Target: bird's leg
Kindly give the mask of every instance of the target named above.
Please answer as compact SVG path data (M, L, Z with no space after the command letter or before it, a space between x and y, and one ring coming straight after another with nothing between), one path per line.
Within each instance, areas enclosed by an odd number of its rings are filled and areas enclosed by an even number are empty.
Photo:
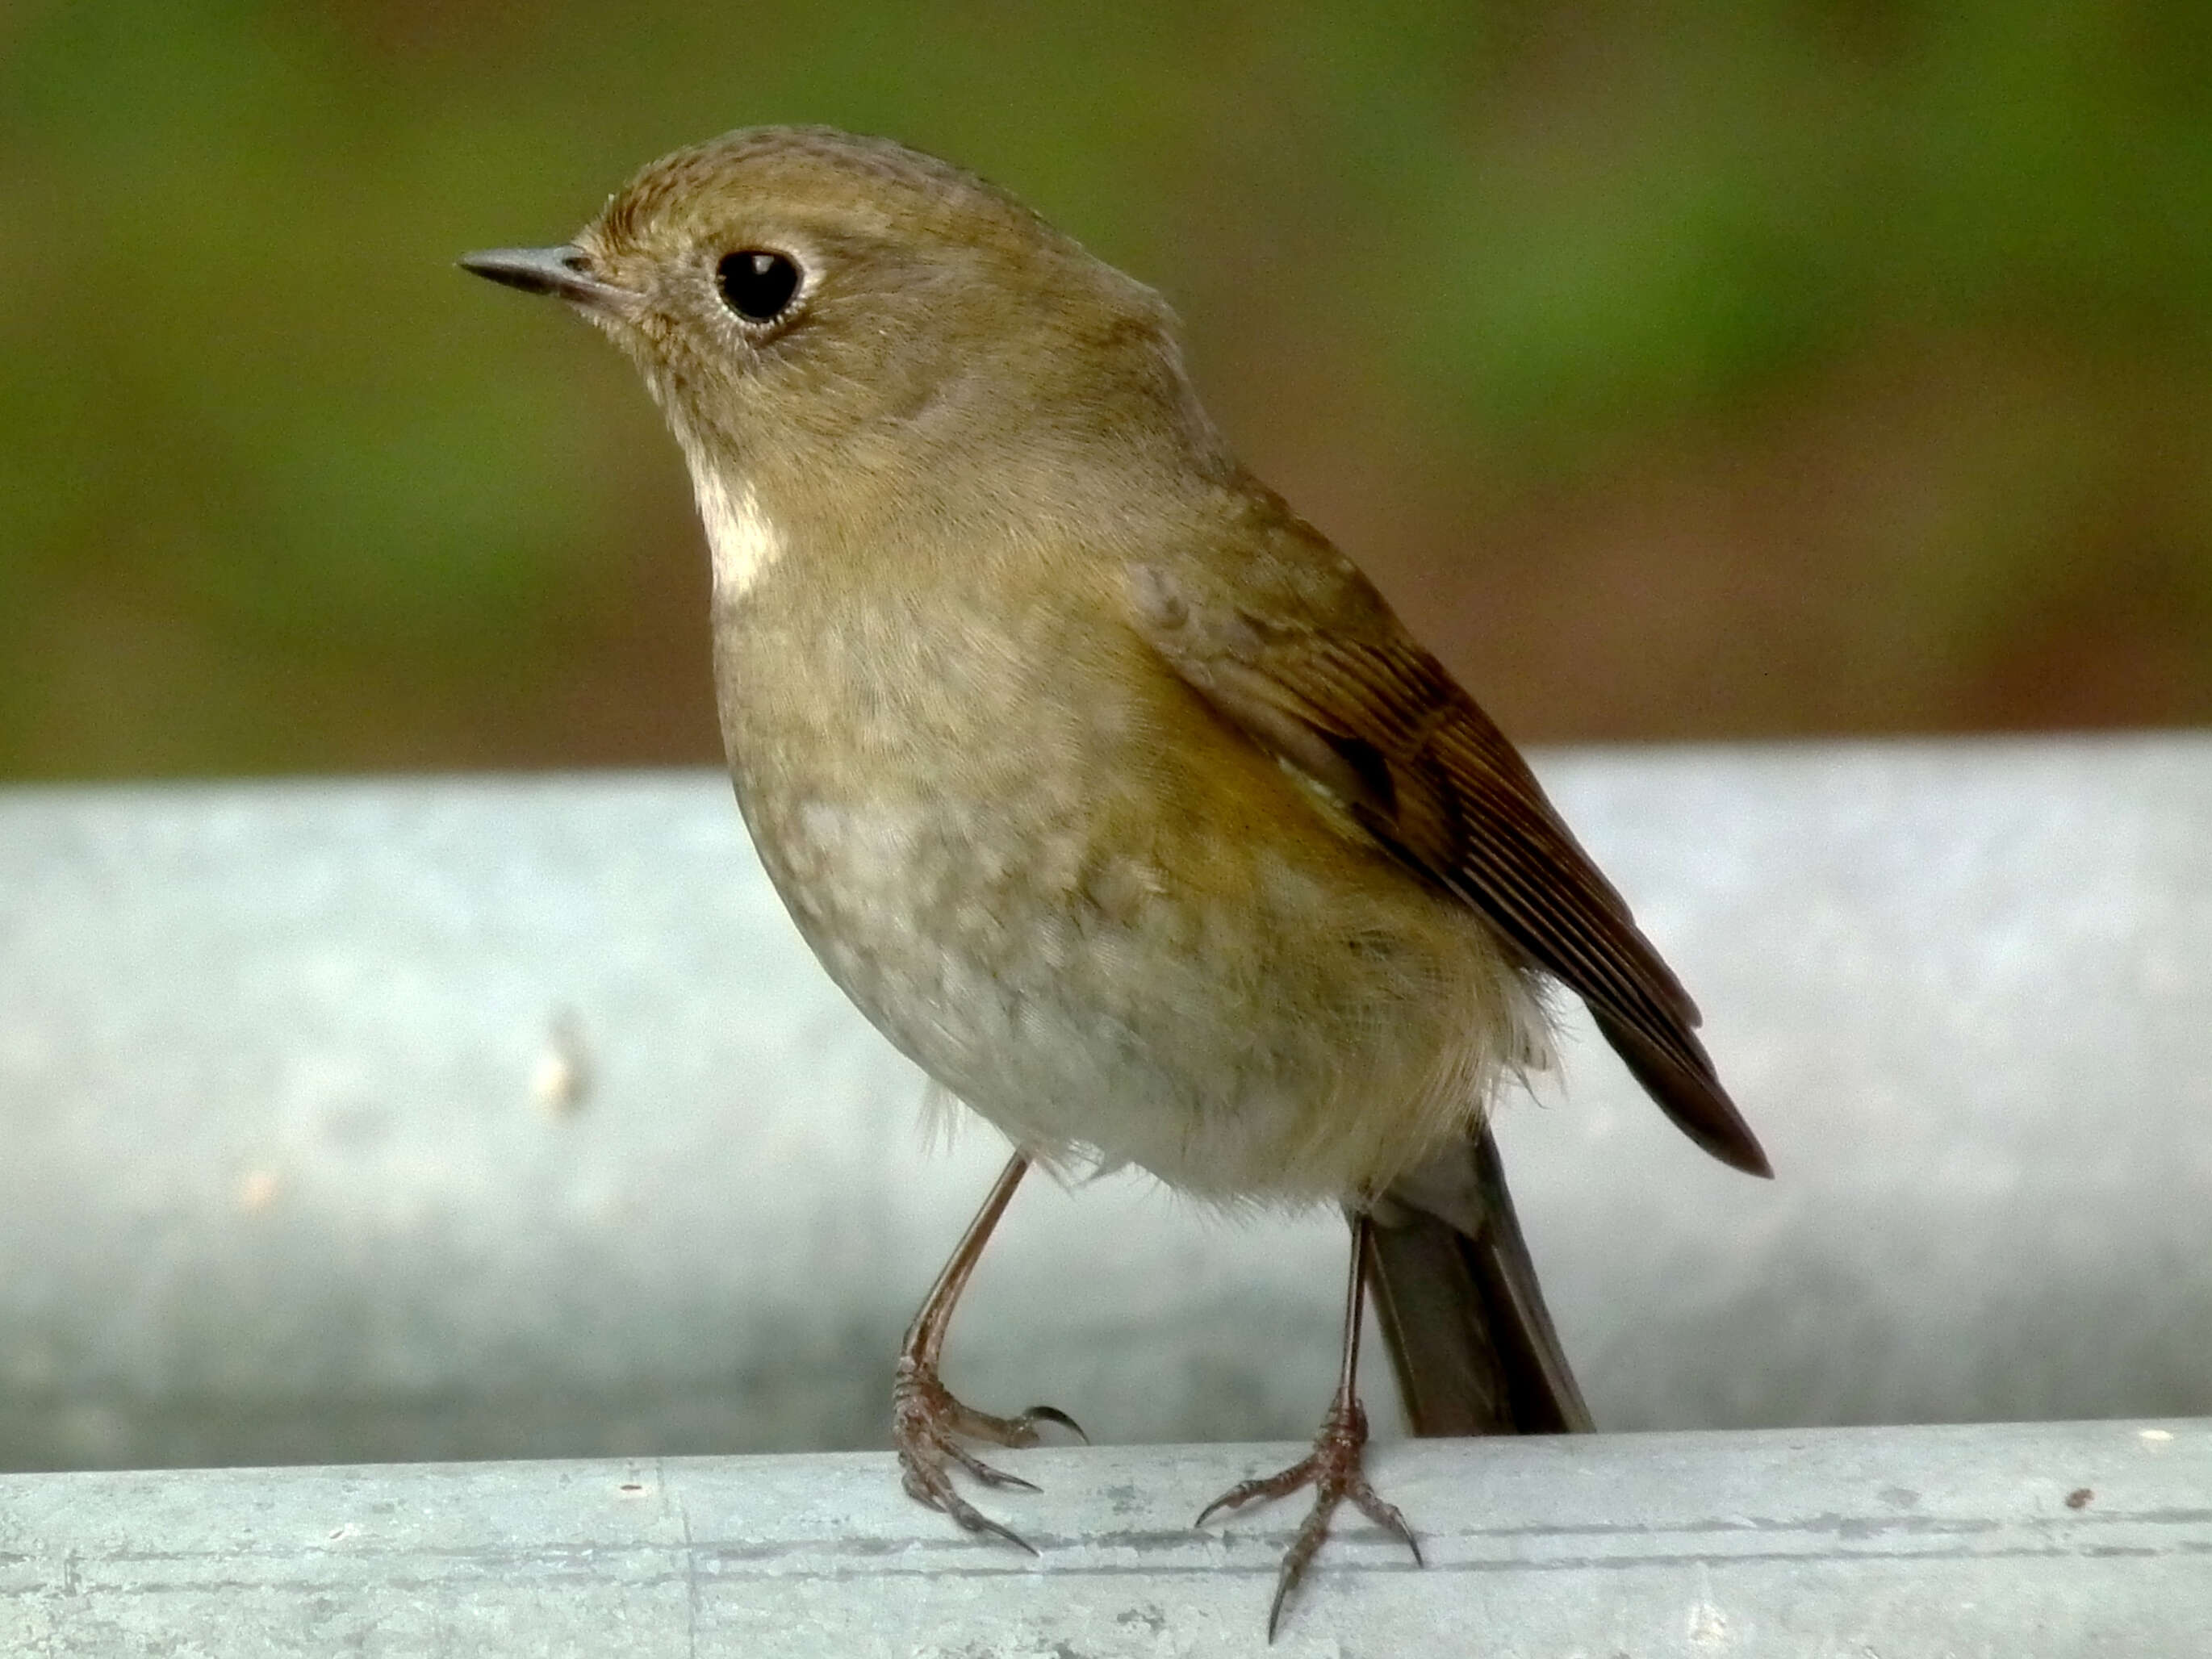
M1036 1406L1017 1417L1003 1418L975 1411L956 1398L939 1381L939 1363L952 1312L997 1223L1030 1164L1028 1155L1017 1152L1007 1163L908 1328L897 1363L893 1391L893 1433L905 1489L910 1496L946 1514L967 1530L993 1534L1034 1553L1032 1547L1008 1528L978 1511L957 1493L950 1477L955 1463L988 1486L1036 1490L1033 1484L991 1468L958 1443L962 1437L1018 1448L1036 1443L1038 1422L1049 1421L1083 1433L1072 1419L1051 1407Z
M1194 1524L1201 1526L1212 1516L1258 1499L1280 1498L1310 1486L1316 1490L1315 1504L1284 1554L1268 1617L1267 1634L1272 1642L1285 1602L1326 1537L1334 1510L1347 1498L1372 1522L1406 1543L1418 1565L1422 1562L1419 1544L1400 1511L1376 1494L1364 1476L1362 1462L1368 1433L1367 1418L1357 1394L1357 1373L1370 1220L1363 1212L1351 1218L1352 1240L1339 1382L1310 1455L1277 1474L1243 1481L1206 1506Z

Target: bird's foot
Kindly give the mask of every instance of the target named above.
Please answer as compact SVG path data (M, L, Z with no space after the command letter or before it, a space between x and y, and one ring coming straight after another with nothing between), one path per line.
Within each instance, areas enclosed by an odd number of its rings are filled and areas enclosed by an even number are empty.
M1328 1534L1330 1518L1340 1503L1349 1498L1367 1518L1407 1545L1417 1565L1423 1562L1418 1541L1398 1509L1380 1498L1364 1474L1363 1456L1369 1431L1364 1409L1355 1396L1340 1395L1325 1416L1310 1455L1275 1475L1244 1480L1208 1504L1193 1524L1201 1526L1218 1512L1235 1510L1255 1500L1278 1498L1308 1486L1315 1488L1315 1504L1284 1554L1268 1617L1267 1637L1272 1642L1288 1598Z
M988 1486L1036 1491L1035 1484L987 1465L959 1442L965 1438L1018 1449L1039 1443L1039 1423L1055 1423L1087 1439L1075 1420L1054 1407L1038 1405L1015 1417L1000 1417L976 1411L958 1400L942 1383L934 1370L915 1358L901 1358L893 1388L893 1435L905 1490L914 1498L945 1513L968 1531L994 1534L1035 1554L1035 1549L1009 1528L981 1513L957 1492L950 1469L956 1464Z

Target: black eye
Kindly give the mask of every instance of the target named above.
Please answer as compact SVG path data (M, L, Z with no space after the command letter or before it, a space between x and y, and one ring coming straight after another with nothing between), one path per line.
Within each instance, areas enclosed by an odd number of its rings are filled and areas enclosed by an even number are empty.
M772 321L788 307L799 286L800 274L795 262L783 253L750 248L728 254L720 260L717 270L718 287L726 303L741 318L757 324Z

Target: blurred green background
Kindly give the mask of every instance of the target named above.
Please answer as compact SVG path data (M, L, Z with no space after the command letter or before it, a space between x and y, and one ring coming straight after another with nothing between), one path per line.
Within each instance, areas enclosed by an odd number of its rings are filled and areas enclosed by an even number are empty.
M353 3L0 3L0 772L19 777L662 762L715 754L706 664L704 557L678 457L626 364L580 324L455 272L465 249L564 239L640 163L734 125L805 119L892 134L976 167L1167 294L1182 313L1200 388L1250 461L1368 567L1510 731L1531 740L2067 726L2212 720L2212 6L1990 3L1183 7L1135 2L1096 14L1010 6Z

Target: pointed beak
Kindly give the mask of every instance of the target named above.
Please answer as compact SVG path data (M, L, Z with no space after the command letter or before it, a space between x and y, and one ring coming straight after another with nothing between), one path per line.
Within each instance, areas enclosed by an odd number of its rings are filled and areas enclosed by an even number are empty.
M551 295L592 309L620 310L637 297L631 291L601 282L592 272L584 252L571 244L545 248L493 250L465 255L458 261L460 268L495 282L532 294Z

